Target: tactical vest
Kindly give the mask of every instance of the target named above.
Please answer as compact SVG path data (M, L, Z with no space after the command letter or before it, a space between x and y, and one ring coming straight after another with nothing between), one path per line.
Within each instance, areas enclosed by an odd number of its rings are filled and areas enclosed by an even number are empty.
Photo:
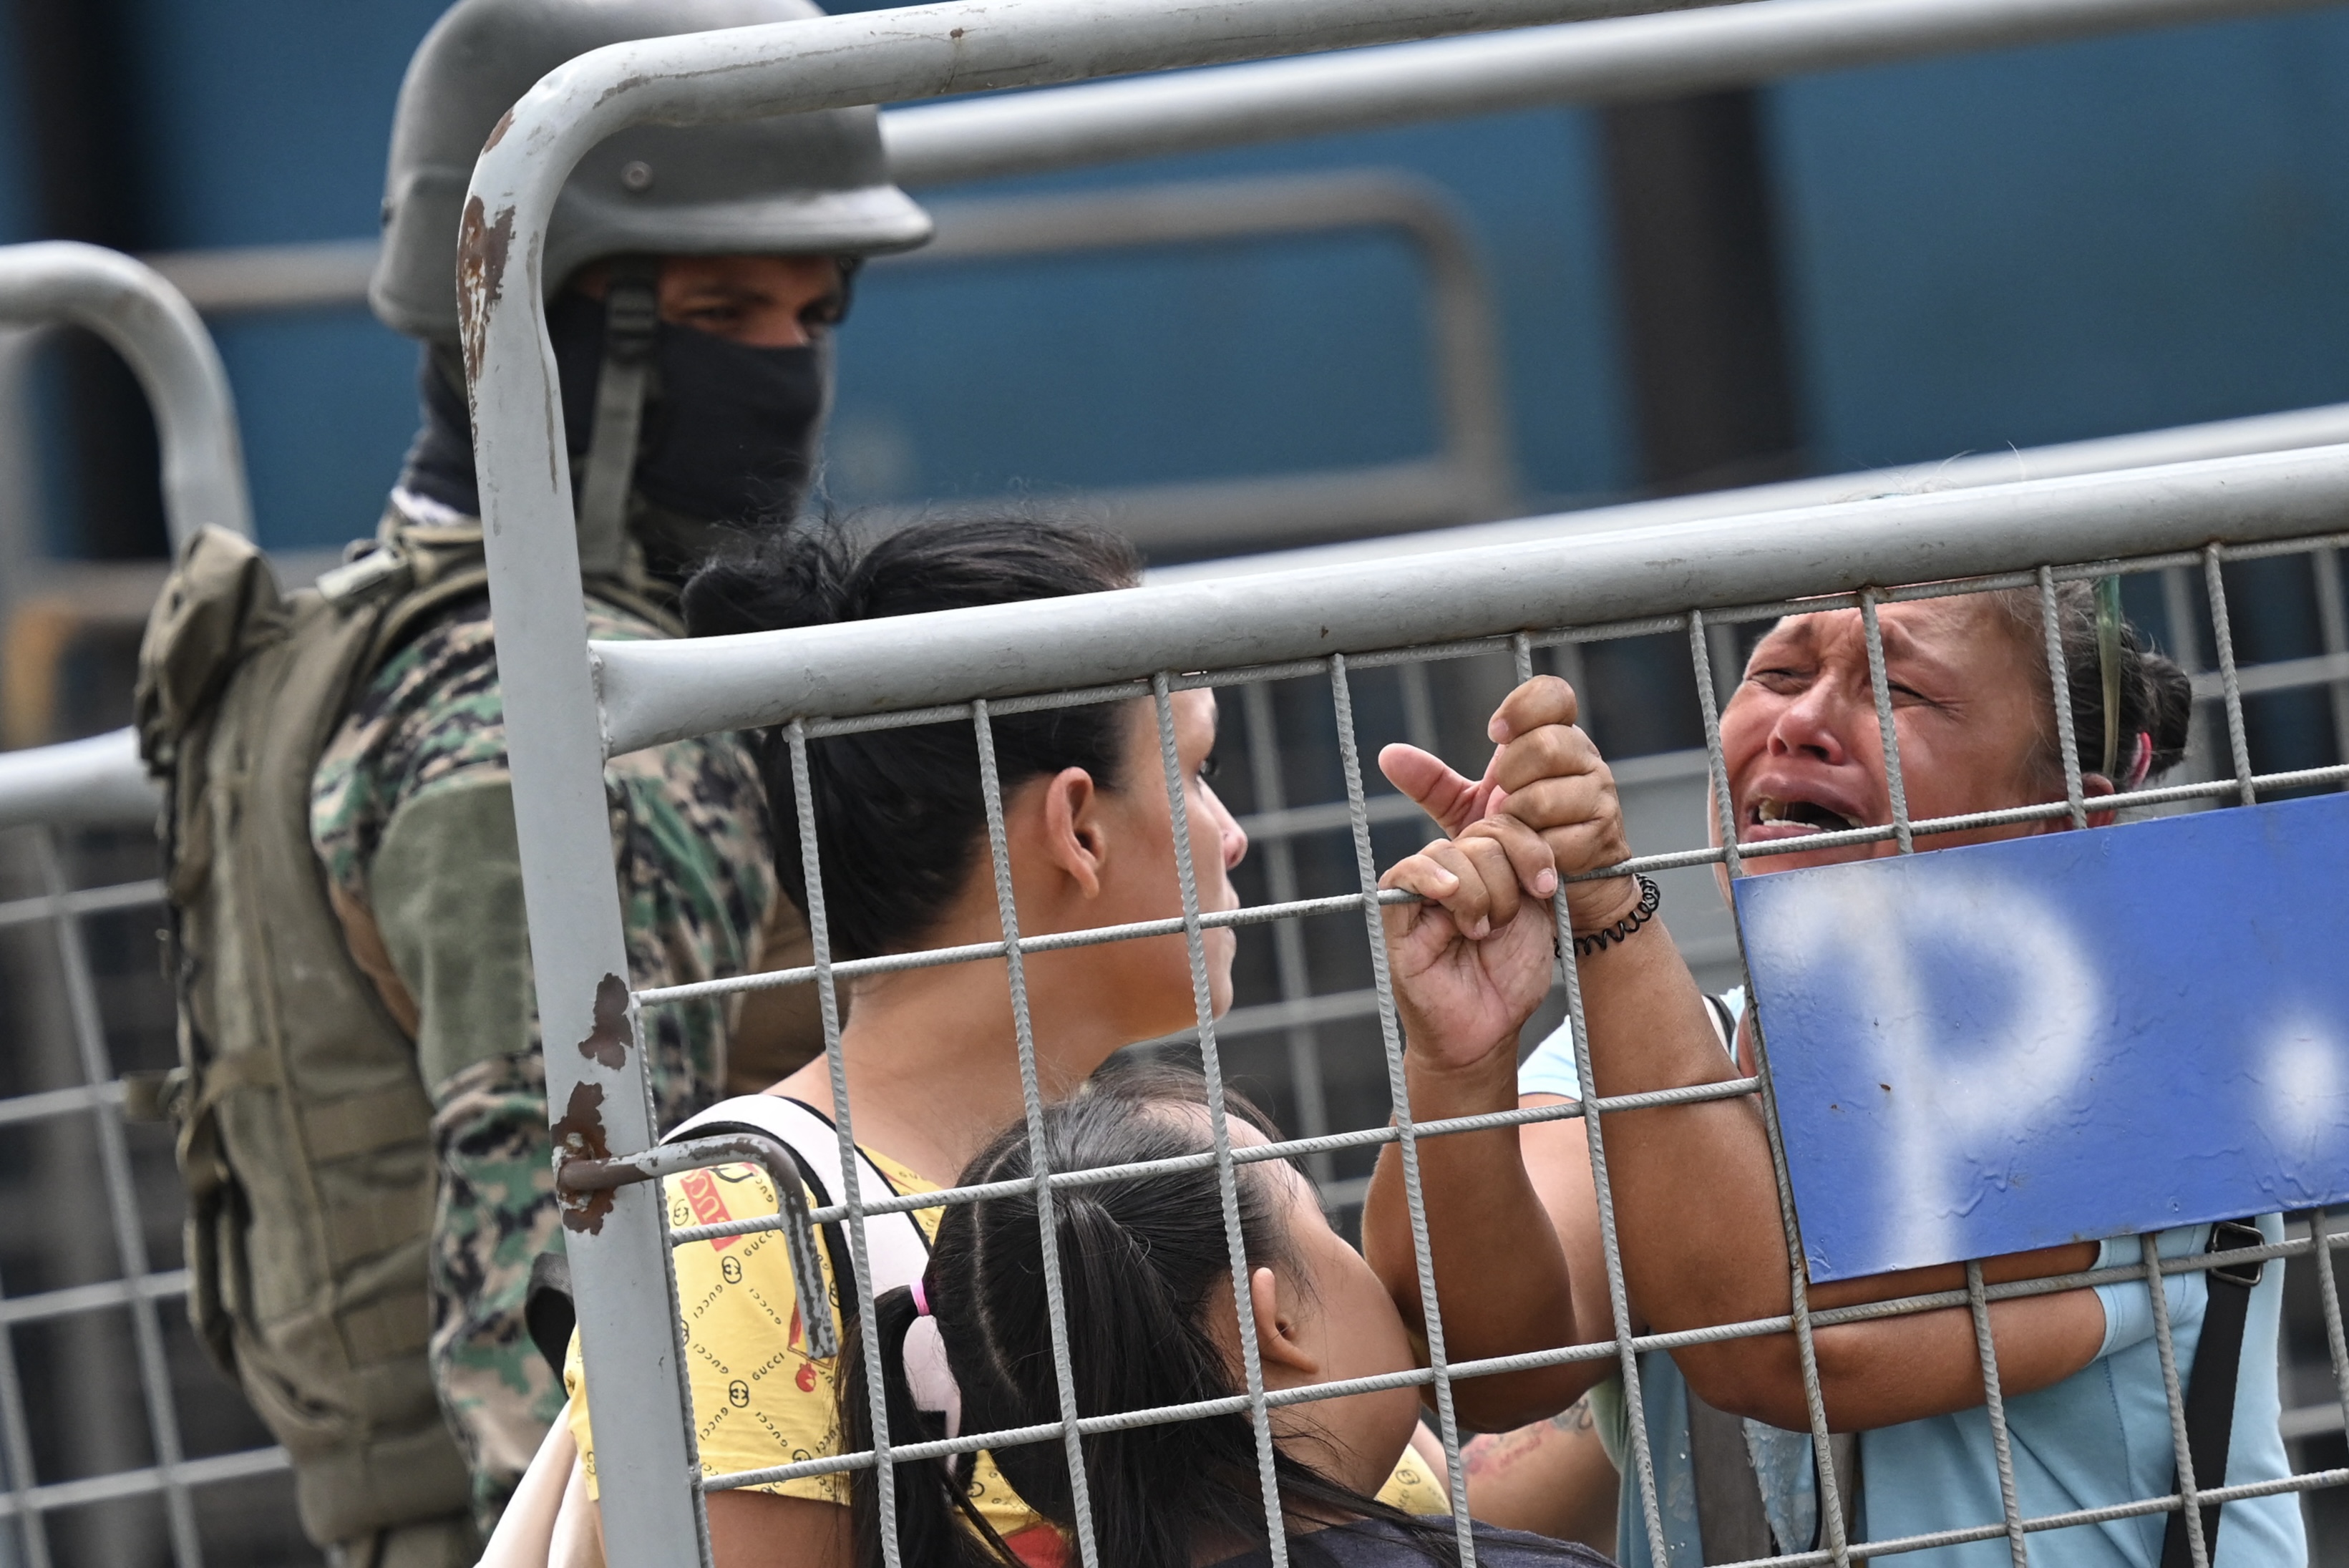
M142 756L165 783L165 868L174 940L181 1067L165 1092L186 1187L190 1316L210 1356L235 1378L293 1460L301 1520L310 1538L352 1560L471 1563L470 1480L437 1401L428 1365L427 1255L437 1189L430 1108L412 1045L350 954L312 845L312 777L357 688L429 617L486 585L479 525L418 525L394 511L372 551L288 595L250 541L207 528L187 545L145 632L136 703ZM379 1552L377 1538L406 1528L447 1532L447 1553L421 1539Z

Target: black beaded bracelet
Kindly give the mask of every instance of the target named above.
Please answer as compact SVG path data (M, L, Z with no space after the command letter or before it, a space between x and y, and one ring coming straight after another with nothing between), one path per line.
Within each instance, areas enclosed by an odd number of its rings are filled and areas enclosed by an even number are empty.
M1611 944L1622 943L1654 918L1660 907L1661 891L1657 883L1644 874L1634 873L1641 892L1639 903L1631 913L1601 930L1574 938L1574 948L1578 958L1593 957Z

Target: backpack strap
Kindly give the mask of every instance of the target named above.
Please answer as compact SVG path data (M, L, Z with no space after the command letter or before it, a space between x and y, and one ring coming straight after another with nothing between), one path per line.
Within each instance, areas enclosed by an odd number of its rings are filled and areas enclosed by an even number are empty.
M2225 1486L2239 1374L2251 1294L2264 1274L2264 1262L2204 1270L2209 1299L2183 1404L2189 1450L2199 1489L2212 1490ZM2206 1251L2215 1253L2263 1245L2268 1238L2252 1223L2238 1221L2215 1223ZM2161 1561L2162 1568L2188 1568L2192 1559L2184 1508L2169 1514ZM2216 1563L2222 1503L2199 1509L2207 1563Z
M840 1158L837 1125L823 1113L799 1100L765 1093L728 1099L678 1125L663 1142L747 1130L771 1138L790 1152L820 1209L840 1200L848 1189ZM926 1269L930 1253L929 1239L911 1212L869 1216L865 1222L865 1242L874 1296L917 1282ZM822 1227L843 1318L854 1318L864 1295L843 1222L835 1221ZM860 1194L867 1199L896 1193L896 1188L868 1157L859 1150L857 1175Z

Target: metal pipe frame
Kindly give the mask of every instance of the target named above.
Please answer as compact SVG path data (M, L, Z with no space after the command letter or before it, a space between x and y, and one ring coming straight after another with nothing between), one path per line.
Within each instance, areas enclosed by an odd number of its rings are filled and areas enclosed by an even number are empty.
M1418 177L1381 170L1357 170L1137 186L1072 195L960 201L936 207L937 236L921 250L875 261L874 270L920 270L939 264L1363 232L1391 232L1408 244L1427 283L1426 328L1440 448L1435 456L1360 469L1139 487L1082 497L1143 548L1191 550L1265 536L1354 536L1515 515L1518 501L1506 387L1490 287L1462 215L1442 188ZM979 500L922 508L925 514L988 507Z
M30 846L44 891L0 909L0 927L46 922L51 929L81 1083L74 1088L17 1099L0 1107L8 1122L82 1114L93 1119L120 1278L0 1304L0 1324L128 1308L153 1463L143 1470L41 1485L35 1475L14 1351L0 1343L0 1457L9 1479L0 1504L5 1532L35 1568L49 1560L45 1511L150 1494L161 1496L171 1559L181 1568L202 1568L202 1552L191 1489L282 1469L286 1456L275 1448L190 1461L183 1451L159 1305L185 1292L184 1274L151 1268L140 1227L140 1209L81 921L85 915L160 901L159 883L83 891L68 889L50 828L59 825L153 821L159 799L128 729L81 742L0 756L0 830L38 824ZM47 242L0 248L0 319L23 327L70 323L97 332L128 360L153 409L161 443L163 505L175 549L207 524L251 536L252 523L236 419L226 376L212 340L189 302L151 269L131 258L86 243ZM26 335L12 333L9 369L21 369Z
M1511 521L1154 569L1145 579L1153 586L1174 586L1273 573L1361 563L1484 546L1553 544L1591 534L1842 505L1888 495L1965 491L2014 480L2083 477L2117 469L2349 443L2349 404L2345 404L1866 473L1827 477ZM84 741L0 753L0 827L43 821L135 824L151 821L158 799L137 758L135 739L128 729ZM2291 666L2265 665L2245 679L2247 691L2327 683L2339 701L2349 689L2349 665L2302 660ZM2324 661L2341 660L2333 621L2327 617ZM2216 700L2216 673L2199 676L2197 696ZM2191 646L2171 650L2192 670L2199 662Z
M1164 584L1342 564L1493 545L1564 541L1588 534L1839 505L1889 496L1941 493L2029 480L2067 478L2349 443L2349 404L2333 405L2025 449L1960 456L1940 461L1610 504L1541 516L1330 543L1153 568L1144 580Z
M1097 0L965 0L961 2L622 44L587 53L544 77L494 128L477 164L464 212L457 278L522 854L542 1026L550 1042L594 1034L596 990L629 968L609 856L579 852L605 834L603 734L585 659L585 626L556 372L543 319L543 244L555 195L586 150L629 124L698 123L1201 65L1645 9L1610 0L1229 0L1142 11ZM604 1474L644 1475L649 1484L606 1492L605 1542L617 1568L672 1560L679 1542L705 1541L696 1493L683 1483L693 1458L672 1292L630 1291L629 1280L667 1276L664 1206L646 1185L619 1189L599 1231L570 1238L584 1345L602 1397L648 1418L607 1429ZM547 1052L549 1105L598 1125L609 1148L640 1150L653 1142L643 1051L631 1017L616 1063L559 1047Z
M145 393L159 428L164 514L174 552L202 526L212 524L251 538L254 526L233 396L216 347L189 301L151 267L117 252L70 241L0 247L0 321L16 329L0 335L0 374L11 384L0 392L0 416L19 415L17 387L29 364L34 329L63 324L80 325L99 335L128 361ZM5 517L0 517L0 634L9 634L11 653L31 668L17 671L9 693L46 689L48 664L57 653L54 636L21 639L15 612L41 594L31 585L34 553L26 536L37 515L29 482L30 443L18 438L0 456L11 463ZM14 701L6 705L12 726L20 722Z
M1557 104L1615 102L1746 85L1799 75L2199 22L2235 20L2313 8L2331 0L1749 0L1723 7L1521 31L1509 36L1402 45L1317 58L1242 66L1144 82L1098 85L888 111L882 116L883 138L897 181L921 187Z
M836 716L1136 680L1154 671L1310 659L1557 625L1592 624L2007 570L2062 536L2073 559L2112 559L2194 549L2214 537L2251 542L2324 533L2349 508L2349 446L2339 446L1588 534L1566 549L1546 541L1139 588L1040 603L689 642L593 645L602 736L614 754L709 731L766 725L793 717Z
M152 824L160 809L161 794L139 758L136 735L128 727L93 738L0 754L0 830L27 825L117 825Z
M1258 1392L1164 1408L1063 1417L1056 1421L700 1479L704 1491L725 1490L1019 1443L1066 1439L1071 1431L1103 1432L1152 1423L1239 1413L1382 1387L1430 1385L1441 1395L1448 1380L1587 1360L1603 1360L1748 1336L1793 1333L1800 1338L1817 1327L1956 1306L1974 1308L1978 1329L1991 1302L2084 1286L2147 1279L2157 1290L2162 1278L2254 1257L2305 1257L2321 1269L2342 1237L2291 1235L2247 1248L1991 1287L1971 1274L1966 1289L1809 1314L1798 1289L1791 1315L1665 1334L1633 1335L1619 1290L1615 1292L1616 1337L1523 1355L1455 1363L1401 1373L1268 1395ZM2076 557L2069 547L2101 542L2099 518L2076 514L2038 540L2040 566L2027 567L2031 553L2014 555L1990 575L1957 575L1913 560L1914 578L1785 603L1746 602L1610 625L1571 625L1457 640L1433 639L1358 661L1336 652L1270 667L1214 656L1178 679L1161 669L1151 681L1061 691L993 706L996 712L1122 698L1164 702L1174 686L1247 685L1322 673L1341 690L1346 668L1507 651L1520 676L1529 673L1536 646L1638 634L1680 624L1701 652L1712 623L1733 624L1810 609L1859 605L1867 614L1880 603L2033 587L2124 572L2168 572L2181 561L2204 562L2212 583L2220 561L2336 551L2344 541L2338 533L2277 537L2261 532L2256 518L2267 497L2247 497L2251 526L2236 531L2244 542L2174 550L2122 559ZM1309 1159L1330 1152L1542 1121L1592 1119L1635 1109L1759 1094L1775 1136L1767 1078L1752 1078L1680 1089L1534 1107L1413 1126L1407 1121L1232 1150L1219 1138L1216 1150L1134 1165L1050 1174L1040 1184L1058 1190L1181 1171L1197 1171L1278 1159ZM1203 915L1187 900L1183 916L1121 927L1023 937L1007 922L1007 942L832 964L819 952L813 968L727 982L635 994L638 1007L760 985L823 982L927 965L1195 930L1359 910L1366 916L1401 894L1373 892L1366 861L1361 892ZM2008 1487L2002 1520L1894 1540L1850 1544L1832 1529L1826 1549L1768 1558L1778 1568L1882 1556L1975 1540L2020 1541L2027 1533L2187 1507L2214 1497L2233 1499L2334 1487L2349 1481L2349 1471L2334 1468L2222 1489L2199 1490L2189 1472L2179 1491L2054 1515L2023 1517ZM905 639L898 691L876 697L870 714L791 723L795 748L803 749L809 737L972 717L991 706L978 696L953 710L922 707L919 669L934 654L920 639ZM2071 812L2074 801L2064 799L1957 819L1909 821L1896 801L1894 823L1805 840L1806 850L1897 835L1904 841L1942 831ZM2126 808L2280 789L2349 777L2349 765L2300 774L2251 776L2240 762L2243 778L2107 797L2104 804ZM880 1199L861 1205L861 1217L981 1202L1030 1187L1024 1180ZM761 1230L860 1218L860 1205L832 1205L809 1214L740 1220L671 1232L672 1245ZM1735 847L1637 859L1588 875L1611 876L1637 869L1723 862L1733 870L1771 852L1769 846ZM2241 696L2221 614L2215 622L2230 731L2239 732ZM1349 779L1346 823L1366 858L1369 813L1356 776ZM1985 1358L1984 1377L1995 1442L2002 1406L1995 1358ZM1807 524L1799 515L1754 521L1783 538L1801 536ZM1813 1368L1806 1370L1815 1439L1825 1441L1824 1412ZM2321 1430L2328 1414L2313 1408L2292 1412L2297 1430ZM1707 704L1707 760L1720 767L1718 717ZM1660 1532L1652 1485L1642 1489L1642 1511L1651 1534ZM2338 1383L2349 1375L2335 1332L2332 1369ZM2179 1374L2174 1359L2165 1364L2166 1392L2176 1401ZM1349 748L1353 727L1340 706L1340 748ZM1871 649L1876 687L1884 690L1879 645ZM1441 575L1447 558L1421 560L1420 570ZM1712 689L1700 656L1696 674L1701 696ZM1943 547L1969 561L1970 542L1959 541ZM2044 563L2049 546L2063 550L2061 567ZM1898 772L1897 739L1888 737L1891 770ZM1376 1002L1382 1013L1390 1006L1381 979ZM802 820L802 845L813 842L812 826ZM1399 1043L1389 1037L1388 1057L1398 1060ZM1834 1499L1823 1496L1822 1512L1833 1517ZM1617 1247L1606 1244L1611 1270ZM812 867L808 886L822 886ZM1194 943L1195 985L1200 961ZM1789 1197L1785 1220L1795 1223Z
M1169 671L1307 661L1336 663L1331 655L1481 637L1525 627L1671 614L1750 606L1754 598L1869 590L1870 583L1920 583L2013 569L2059 537L2073 561L2189 549L2215 536L2257 543L2319 533L2349 497L2349 449L2322 449L2107 476L2030 482L1938 496L1891 498L1729 524L1713 521L1588 537L1569 552L1516 545L1209 585L1146 589L1023 607L1016 629L998 611L966 611L888 628L887 650L859 644L865 629L843 628L663 646L660 658L629 668L625 650L596 648L605 710L578 677L583 633L571 584L560 607L542 593L527 610L546 630L519 644L508 620L502 665L533 670L533 695L576 703L580 723L560 726L552 702L535 717L536 772L523 780L524 736L512 738L543 1010L574 1007L617 973L618 905L601 852L564 856L559 833L575 846L599 843L603 748L792 717L796 756L812 717L855 723L864 715L1030 693L1155 674L1162 702ZM661 1245L661 1216L652 1210L634 1237L611 1223L574 1264L599 1253L605 1281L582 1280L583 1330L602 1365L647 1367L640 1387L605 1394L634 1449L676 1448L676 1455L625 1453L630 1474L688 1474L669 1294L624 1284L645 1272L611 1254L629 1241ZM665 1502L648 1490L606 1519L649 1554L696 1528L689 1494ZM498 314L474 317L477 418L486 437L494 415ZM508 556L506 594L558 582ZM614 1147L641 1147L649 1129L607 1129ZM1358 784L1349 793L1359 843L1367 823ZM828 989L835 976L819 942L815 979ZM567 793L582 807L566 824L554 809ZM558 1049L550 1074L578 1071ZM864 1219L853 1194L846 1213L853 1229ZM647 1358L646 1346L667 1346L670 1359Z
M175 551L205 524L252 537L253 523L233 396L216 349L192 306L159 273L122 253L76 242L42 242L0 248L0 320L24 325L72 323L102 335L129 364L154 410L160 442L164 509Z

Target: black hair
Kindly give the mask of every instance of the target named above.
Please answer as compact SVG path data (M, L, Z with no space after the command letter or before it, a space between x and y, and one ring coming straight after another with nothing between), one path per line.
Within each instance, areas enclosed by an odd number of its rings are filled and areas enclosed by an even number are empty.
M1139 559L1129 542L1096 527L1037 518L934 519L867 539L831 519L746 534L688 582L681 603L690 634L705 635L809 626L1121 589L1139 581ZM976 736L969 721L957 721L828 737L810 742L808 761L832 950L838 958L868 957L916 946L960 892L982 853L985 825ZM1111 703L993 717L991 729L1000 785L1007 797L1026 779L1081 767L1105 790L1118 788L1131 705ZM787 894L803 912L808 907L789 749L778 732L756 738L773 820L777 870Z
M2116 789L2126 789L2141 734L2150 738L2151 758L2145 778L2148 780L2176 766L2184 757L2192 702L2190 679L2174 661L2154 648L2139 628L2123 619L2117 642L2118 746L2112 769L2123 776L2110 780ZM2079 769L2083 776L2105 772L2105 676L2095 586L2079 580L2056 586L2056 614ZM2035 664L2044 670L2047 652L2039 591L2015 588L2003 595L2020 634L2025 635ZM2060 774L2064 767L2052 722L2043 736L2044 760L2050 773Z
M1055 1190L1053 1203L1077 1408L1092 1416L1228 1398L1242 1392L1206 1322L1208 1298L1232 1278L1216 1172L1210 1166ZM976 1433L1058 1421L1061 1408L1050 1342L1038 1213L1030 1188L1014 1195L946 1209L924 1286L960 1392L962 1432ZM1195 1545L1267 1542L1252 1424L1243 1413L1145 1425L1082 1438L1086 1488L1101 1560L1125 1568L1191 1568ZM1041 1145L1050 1171L1069 1171L1197 1155L1209 1150L1205 1080L1192 1071L1112 1068L1043 1114ZM979 1520L967 1494L971 1458L959 1455L951 1472L933 1459L895 1465L901 1560L911 1568L1016 1568L1017 1558ZM1294 1453L1276 1449L1275 1474L1286 1512L1298 1521L1381 1520L1439 1563L1458 1561L1449 1517L1416 1518L1352 1490ZM903 1343L917 1315L907 1289L883 1294L874 1304L891 1439L900 1444L943 1438L942 1418L916 1408L904 1369ZM1056 1438L992 1449L993 1461L1024 1502L1057 1528L1072 1530L1074 1509L1063 1444ZM1237 1167L1239 1230L1249 1264L1285 1262L1289 1251L1276 1171L1257 1162ZM871 1447L870 1407L861 1341L849 1335L837 1387L845 1452ZM1025 1126L1006 1130L961 1173L960 1184L1024 1181L1033 1170ZM875 1471L853 1471L852 1495L860 1568L883 1563ZM1261 1111L1227 1092L1227 1114L1277 1138Z

